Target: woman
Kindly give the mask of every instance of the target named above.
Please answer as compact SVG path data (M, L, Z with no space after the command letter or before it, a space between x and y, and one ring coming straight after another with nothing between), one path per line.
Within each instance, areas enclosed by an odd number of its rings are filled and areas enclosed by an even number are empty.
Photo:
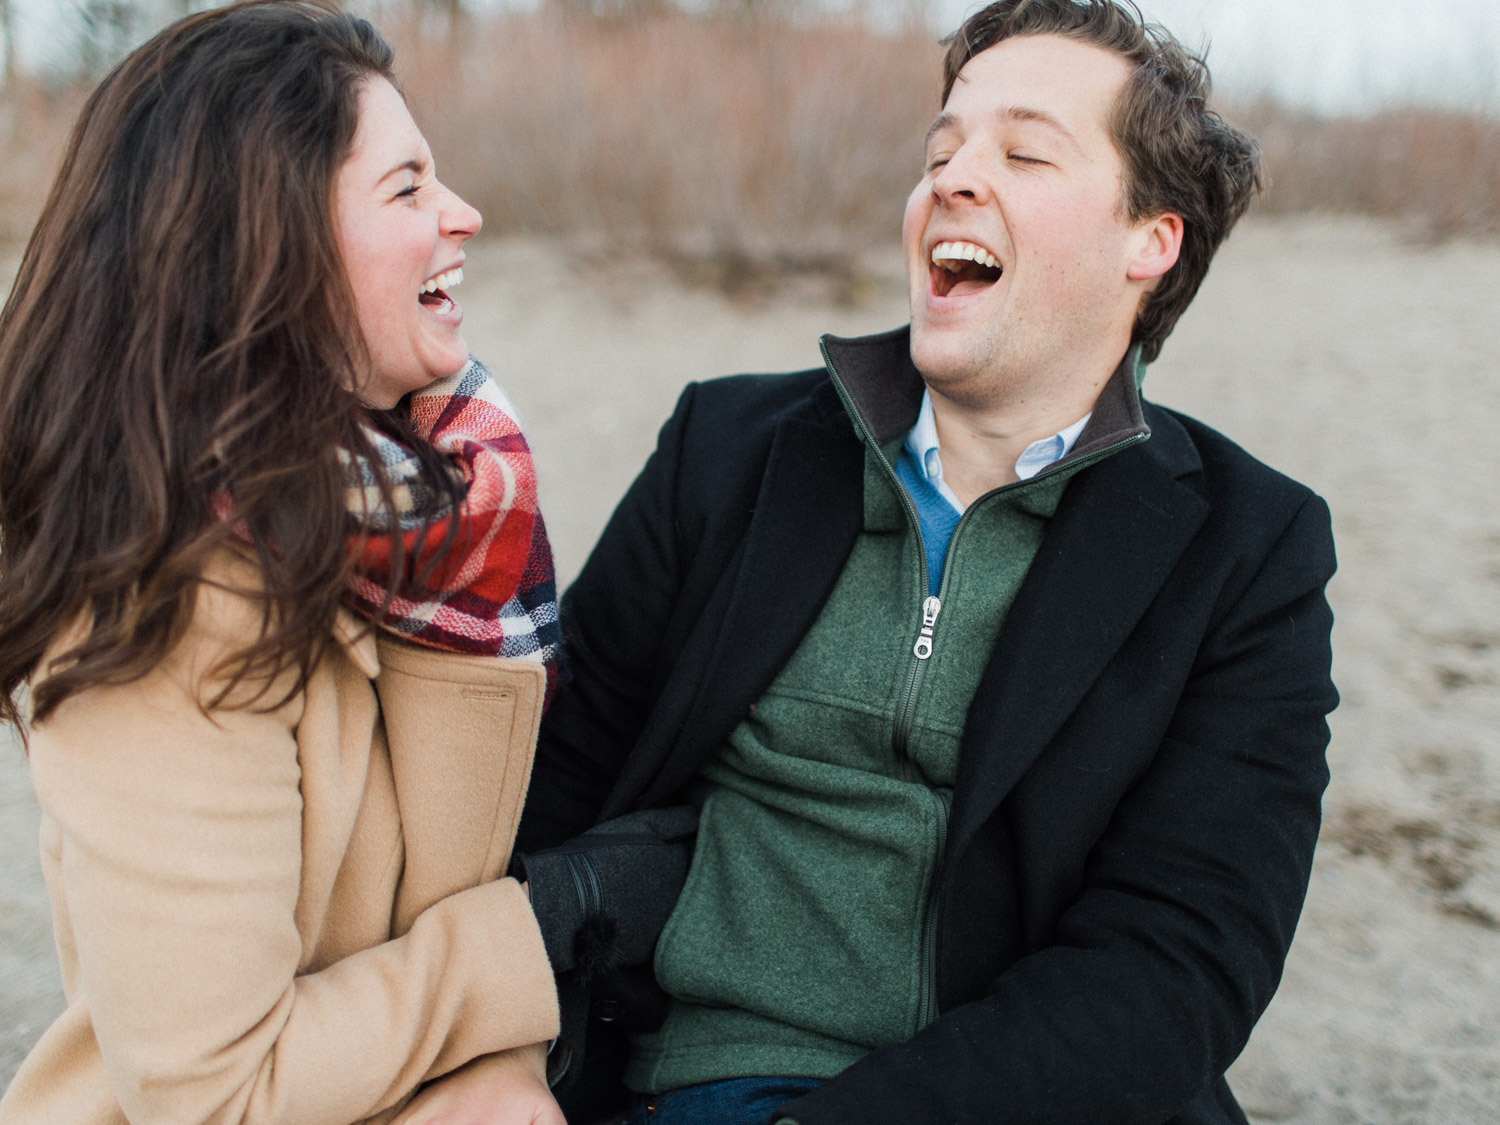
M556 643L550 567L524 444L483 370L470 365L450 287L481 217L436 179L429 151L392 82L390 50L368 24L320 4L270 0L184 19L124 60L87 103L0 322L0 657L5 719L29 722L29 763L43 809L42 852L69 1007L29 1056L0 1105L0 1123L405 1121L562 1122L544 1079L546 1044L558 1031L553 976L525 889L505 871ZM514 606L538 624L515 635Z

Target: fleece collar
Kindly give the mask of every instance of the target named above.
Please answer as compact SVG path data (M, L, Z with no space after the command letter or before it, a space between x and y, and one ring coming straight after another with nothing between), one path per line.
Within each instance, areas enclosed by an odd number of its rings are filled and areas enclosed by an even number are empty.
M925 384L911 360L909 326L890 332L853 339L826 335L820 341L831 378L842 390L842 397L856 427L879 449L906 435L918 418ZM1068 455L1049 468L1049 472L1065 467L1128 439L1149 437L1152 431L1145 420L1140 391L1146 367L1140 345L1132 345L1101 392L1087 426Z

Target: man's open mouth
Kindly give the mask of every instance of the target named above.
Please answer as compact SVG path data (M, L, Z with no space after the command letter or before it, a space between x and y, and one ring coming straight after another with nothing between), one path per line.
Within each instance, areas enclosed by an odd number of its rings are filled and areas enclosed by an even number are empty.
M436 312L442 312L451 309L454 303L446 291L460 284L464 278L462 268L455 268L436 275L425 282L419 292L419 302L424 306Z
M949 241L936 244L931 253L930 275L932 292L939 297L964 296L980 292L998 281L1004 270L993 254L982 246L966 241Z

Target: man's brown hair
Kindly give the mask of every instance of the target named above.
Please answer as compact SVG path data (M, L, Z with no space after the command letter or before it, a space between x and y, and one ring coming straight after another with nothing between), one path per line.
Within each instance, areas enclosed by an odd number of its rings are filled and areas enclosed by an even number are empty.
M1174 325L1198 291L1214 253L1263 185L1258 142L1207 108L1211 79L1204 59L1185 49L1166 29L1148 23L1130 0L998 0L971 16L947 42L942 98L945 105L960 71L972 57L1006 39L1047 34L1059 35L1121 54L1134 68L1113 111L1109 130L1125 164L1124 211L1133 222L1174 211L1184 219L1184 235L1179 260L1161 280L1137 317L1132 340L1143 345L1146 360L1154 360Z

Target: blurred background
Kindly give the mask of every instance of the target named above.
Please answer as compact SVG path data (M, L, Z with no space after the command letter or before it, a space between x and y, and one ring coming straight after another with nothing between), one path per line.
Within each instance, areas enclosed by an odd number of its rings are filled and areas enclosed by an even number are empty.
M1500 1121L1500 500L1500 5L1493 0L1254 0L1141 0L1145 13L1209 54L1221 113L1260 136L1272 185L1229 242L1147 380L1147 394L1200 417L1329 498L1342 560L1334 585L1336 678L1345 701L1333 718L1333 779L1309 902L1281 991L1230 1077L1252 1121L1317 1125ZM347 5L374 20L396 47L398 69L445 180L485 213L460 292L469 342L517 401L535 449L562 582L572 578L687 380L816 365L819 333L860 334L906 321L899 249L900 210L920 171L922 133L939 108L941 39L977 4L961 0L365 0ZM123 54L172 18L213 5L181 0L0 0L0 268L8 282L86 91ZM19 748L0 747L0 1086L62 1006L35 843L37 813Z
M397 41L405 79L449 180L485 212L490 234L585 235L595 247L644 249L665 259L712 264L726 286L749 284L768 266L848 270L857 245L884 241L914 178L920 132L936 112L938 37L958 26L971 0L365 0L354 5ZM1432 236L1500 232L1500 5L1491 0L1448 0L1440 5L1397 0L1255 0L1150 0L1142 6L1190 45L1208 45L1224 112L1260 134L1274 179L1264 213L1342 212L1394 218ZM15 241L27 232L53 161L84 93L118 57L170 18L211 5L184 0L0 0L4 93L0 108L0 233Z

